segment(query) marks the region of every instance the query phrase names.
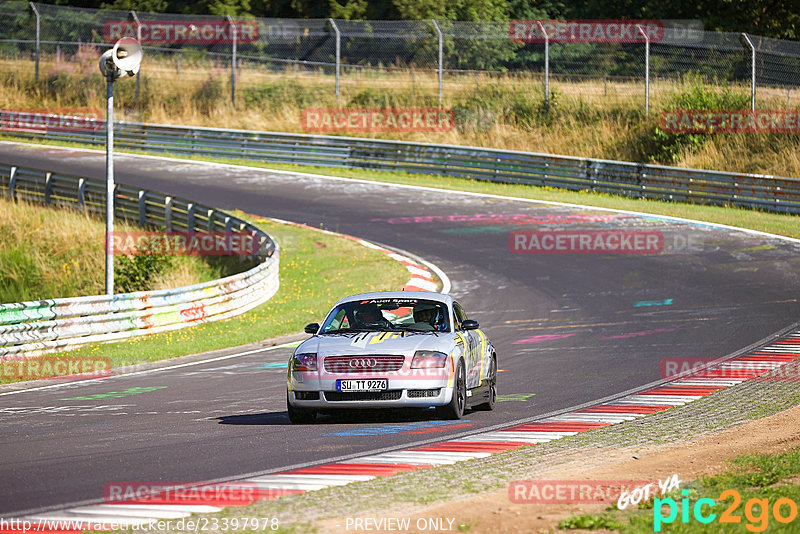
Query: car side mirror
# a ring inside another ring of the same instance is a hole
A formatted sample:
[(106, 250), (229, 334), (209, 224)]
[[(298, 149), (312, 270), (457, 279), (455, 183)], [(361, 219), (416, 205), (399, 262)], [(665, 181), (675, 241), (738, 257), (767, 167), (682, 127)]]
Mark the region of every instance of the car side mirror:
[(309, 334), (314, 335), (319, 331), (320, 325), (317, 323), (311, 323), (307, 325), (306, 325), (304, 329), (305, 333)]
[(465, 330), (475, 330), (479, 328), (479, 324), (476, 320), (467, 319), (462, 322), (462, 329)]

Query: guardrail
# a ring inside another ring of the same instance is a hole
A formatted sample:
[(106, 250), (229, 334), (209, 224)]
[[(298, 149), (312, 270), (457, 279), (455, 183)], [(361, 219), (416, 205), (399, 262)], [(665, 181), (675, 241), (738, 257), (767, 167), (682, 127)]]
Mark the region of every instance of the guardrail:
[[(147, 152), (251, 160), (272, 163), (343, 167), (433, 174), (509, 183), (516, 183), (626, 195), (642, 198), (734, 206), (789, 213), (800, 213), (800, 179), (745, 173), (735, 173), (496, 149), (381, 140), (350, 137), (159, 125), (119, 121), (115, 126), (115, 143), (118, 148)], [(105, 136), (101, 120), (96, 131), (65, 131), (25, 129), (19, 127), (23, 113), (0, 110), (0, 133), (27, 139), (44, 139), (104, 146)], [(2, 128), (9, 124), (17, 125), (14, 129)]]
[[(170, 231), (184, 231), (243, 233), (254, 236), (259, 245), (256, 254), (244, 261), (256, 265), (241, 273), (217, 280), (174, 289), (71, 298), (62, 298), (0, 305), (0, 359), (28, 357), (91, 343), (104, 342), (187, 327), (200, 323), (225, 319), (245, 312), (266, 301), (276, 293), (279, 285), (279, 246), (270, 236), (253, 225), (226, 213), (188, 200), (117, 184), (115, 192), (115, 212), (117, 217), (135, 222), (142, 226), (154, 226)], [(0, 166), (0, 190), (10, 198), (48, 205), (72, 207), (98, 214), (105, 213), (105, 183), (71, 175), (29, 168)]]

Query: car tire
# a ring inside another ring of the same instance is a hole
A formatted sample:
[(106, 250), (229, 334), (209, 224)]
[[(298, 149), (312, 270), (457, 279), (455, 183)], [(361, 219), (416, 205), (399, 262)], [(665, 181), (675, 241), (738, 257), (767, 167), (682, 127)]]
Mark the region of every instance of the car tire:
[(315, 419), (317, 414), (315, 410), (297, 407), (293, 407), (289, 401), (289, 393), (287, 390), (287, 412), (290, 422), (294, 424), (305, 424), (312, 423)]
[(444, 419), (457, 420), (463, 417), (466, 406), (466, 380), (463, 360), (458, 365), (454, 382), (454, 388), (451, 401), (447, 405), (436, 407), (436, 412), (438, 417)]
[(496, 357), (493, 356), (490, 363), (489, 377), (486, 379), (489, 383), (489, 396), (486, 402), (476, 406), (475, 409), (489, 411), (491, 411), (495, 409), (497, 394), (496, 386), (497, 372), (497, 368)]

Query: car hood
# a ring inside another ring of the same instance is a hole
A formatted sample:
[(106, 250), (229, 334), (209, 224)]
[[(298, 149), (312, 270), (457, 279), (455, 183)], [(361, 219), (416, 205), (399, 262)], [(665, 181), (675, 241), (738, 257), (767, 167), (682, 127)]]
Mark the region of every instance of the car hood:
[(316, 353), (320, 356), (358, 355), (375, 354), (412, 354), (418, 350), (434, 350), (449, 354), (454, 346), (454, 335), (450, 333), (437, 333), (370, 332), (355, 334), (334, 334), (315, 336), (303, 342), (296, 349), (295, 353)]

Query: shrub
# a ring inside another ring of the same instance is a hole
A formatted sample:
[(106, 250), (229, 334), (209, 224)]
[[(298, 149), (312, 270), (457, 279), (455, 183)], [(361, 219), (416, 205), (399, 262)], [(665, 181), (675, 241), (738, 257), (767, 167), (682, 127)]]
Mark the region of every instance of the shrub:
[(210, 76), (194, 91), (194, 100), (199, 112), (205, 115), (210, 115), (213, 110), (221, 104), (224, 93), (223, 83), (216, 77)]
[(115, 277), (114, 285), (117, 292), (129, 292), (143, 290), (148, 288), (150, 282), (157, 276), (165, 271), (171, 265), (172, 260), (171, 256), (163, 255), (142, 255), (119, 255), (115, 256), (115, 263), (114, 267)]
[[(695, 151), (705, 144), (711, 135), (721, 135), (706, 133), (685, 133), (667, 132), (661, 129), (659, 125), (650, 123), (646, 128), (642, 141), (643, 156), (649, 161), (670, 164), (679, 160), (685, 151)], [(692, 86), (689, 90), (678, 94), (671, 98), (669, 107), (673, 109), (688, 110), (730, 110), (747, 109), (749, 105), (749, 100), (747, 95), (735, 92), (727, 88), (719, 92), (709, 89), (699, 83)]]

